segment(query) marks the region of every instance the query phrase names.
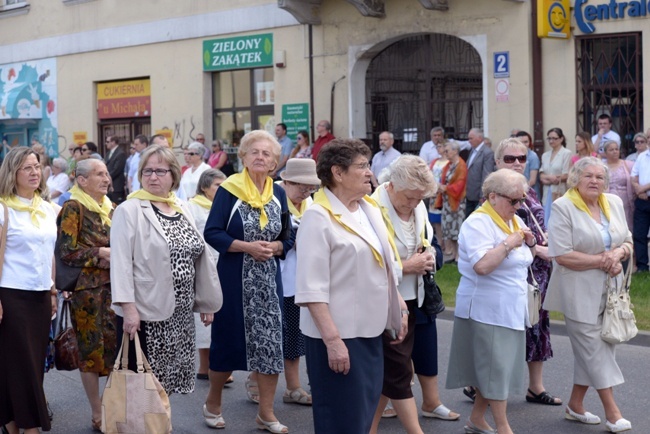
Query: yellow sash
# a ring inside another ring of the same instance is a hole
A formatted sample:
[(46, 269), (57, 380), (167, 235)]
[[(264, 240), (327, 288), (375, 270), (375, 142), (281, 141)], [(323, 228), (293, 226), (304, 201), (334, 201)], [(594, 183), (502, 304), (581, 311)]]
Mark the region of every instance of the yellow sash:
[(45, 212), (39, 209), (43, 201), (38, 192), (35, 192), (32, 200), (31, 204), (25, 204), (15, 195), (8, 197), (1, 198), (0, 201), (4, 202), (8, 207), (13, 209), (17, 211), (26, 211), (30, 213), (31, 221), (35, 227), (40, 228), (39, 218), (45, 218), (46, 216)]
[[(334, 219), (345, 229), (350, 232), (360, 236), (355, 230), (344, 223), (341, 219), (341, 214), (335, 214), (332, 209), (329, 199), (327, 197), (323, 188), (321, 188), (314, 194), (314, 204), (318, 204), (325, 208)], [(381, 268), (384, 268), (384, 261), (380, 253), (374, 246), (370, 245), (374, 259), (377, 261)], [(400, 263), (401, 264), (400, 258), (393, 238), (390, 234), (390, 228), (388, 240), (390, 245), (393, 250), (395, 256)], [(366, 195), (363, 199), (373, 207), (379, 207), (377, 203), (373, 199)]]
[(71, 195), (70, 199), (78, 201), (81, 205), (85, 206), (88, 210), (99, 214), (101, 218), (102, 224), (111, 226), (111, 220), (109, 216), (112, 209), (112, 204), (109, 198), (104, 194), (101, 205), (94, 199), (75, 184), (70, 190)]
[[(580, 210), (586, 213), (590, 216), (592, 215), (591, 212), (576, 188), (571, 188), (563, 195), (567, 198)], [(598, 199), (598, 204), (603, 213), (609, 222), (611, 220), (610, 215), (610, 207), (605, 195), (601, 193)]]
[(486, 200), (481, 207), (478, 208), (475, 212), (479, 213), (483, 213), (489, 215), (495, 224), (505, 233), (509, 235), (513, 233), (518, 232), (520, 229), (517, 219), (513, 217), (512, 222), (513, 229), (510, 229), (509, 225), (505, 222), (501, 216), (495, 211), (488, 200)]
[(183, 214), (183, 209), (177, 204), (178, 200), (174, 192), (170, 192), (167, 198), (160, 197), (147, 192), (143, 188), (128, 195), (127, 199), (134, 199), (147, 200), (151, 202), (158, 202), (167, 203), (172, 209), (181, 214)]
[(212, 201), (209, 200), (206, 196), (197, 194), (188, 201), (191, 202), (208, 210), (210, 210), (212, 206)]
[(231, 175), (222, 183), (220, 187), (225, 189), (242, 201), (247, 203), (252, 207), (260, 210), (260, 226), (263, 230), (268, 222), (268, 217), (263, 207), (273, 199), (273, 182), (271, 178), (267, 177), (263, 191), (261, 194), (249, 175), (247, 167), (243, 172)]

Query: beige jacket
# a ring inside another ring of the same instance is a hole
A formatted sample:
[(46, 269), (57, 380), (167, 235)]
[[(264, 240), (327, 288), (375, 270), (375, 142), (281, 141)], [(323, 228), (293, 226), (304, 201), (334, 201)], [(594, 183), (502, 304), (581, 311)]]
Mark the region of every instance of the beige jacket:
[[(162, 229), (149, 200), (130, 199), (118, 206), (113, 215), (110, 241), (111, 249), (111, 280), (113, 308), (119, 316), (123, 315), (120, 303), (135, 302), (141, 320), (158, 321), (168, 319), (174, 311), (175, 300), (169, 250)], [(194, 312), (215, 313), (222, 307), (222, 293), (219, 278), (207, 243), (204, 251), (196, 261), (195, 294)], [(180, 203), (184, 215), (203, 240), (203, 238), (196, 228), (193, 217), (184, 203)]]
[[(574, 271), (553, 261), (553, 270), (549, 283), (543, 309), (562, 312), (568, 319), (589, 324), (597, 324), (598, 317), (604, 308), (603, 297), (606, 280), (606, 273), (598, 269)], [(605, 251), (605, 246), (600, 232), (590, 216), (586, 213), (577, 209), (569, 199), (562, 197), (553, 202), (549, 227), (549, 256), (556, 257), (575, 251), (590, 254), (598, 254)], [(617, 195), (605, 194), (610, 205), (611, 217), (609, 232), (611, 239), (611, 250), (626, 243), (631, 252), (632, 246), (631, 232), (628, 230), (622, 201)]]

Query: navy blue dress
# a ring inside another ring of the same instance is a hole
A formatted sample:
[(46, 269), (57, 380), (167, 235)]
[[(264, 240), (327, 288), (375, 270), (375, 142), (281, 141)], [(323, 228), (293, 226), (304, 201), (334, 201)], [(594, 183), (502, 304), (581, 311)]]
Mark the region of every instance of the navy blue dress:
[[(204, 231), (205, 241), (220, 253), (217, 269), (223, 291), (223, 307), (215, 316), (212, 326), (212, 338), (210, 352), (210, 370), (224, 372), (236, 370), (255, 371), (265, 374), (277, 374), (283, 371), (282, 332), (282, 305), (283, 295), (279, 261), (281, 257), (258, 263), (250, 254), (227, 252), (233, 240), (252, 241), (274, 241), (281, 232), (281, 213), (288, 211), (285, 192), (280, 186), (274, 185), (274, 199), (264, 206), (269, 222), (262, 230), (259, 223), (260, 210), (252, 207), (223, 188), (218, 189)], [(293, 247), (294, 237), (283, 243), (285, 253)]]

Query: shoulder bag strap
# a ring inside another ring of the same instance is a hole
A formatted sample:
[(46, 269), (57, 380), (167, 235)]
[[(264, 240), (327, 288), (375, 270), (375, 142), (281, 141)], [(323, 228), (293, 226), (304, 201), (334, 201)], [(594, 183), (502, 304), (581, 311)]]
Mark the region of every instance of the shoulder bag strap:
[(8, 215), (8, 207), (4, 204), (0, 204), (3, 208), (4, 219), (4, 223), (2, 226), (0, 238), (0, 276), (1, 278), (5, 255), (7, 238), (8, 222), (9, 224)]
[(531, 218), (541, 235), (545, 243), (548, 243), (548, 239), (545, 232), (542, 230), (541, 226), (537, 220), (535, 216), (530, 209), (524, 202), (523, 205), (525, 208), (530, 214)]

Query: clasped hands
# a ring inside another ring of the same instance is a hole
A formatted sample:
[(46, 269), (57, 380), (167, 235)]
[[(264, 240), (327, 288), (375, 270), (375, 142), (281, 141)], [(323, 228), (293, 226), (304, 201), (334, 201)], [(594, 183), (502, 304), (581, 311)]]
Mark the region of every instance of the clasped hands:
[(600, 254), (600, 261), (599, 268), (607, 273), (613, 277), (617, 275), (622, 272), (622, 266), (621, 261), (624, 256), (624, 253), (620, 253), (623, 249), (611, 249), (613, 250), (606, 251)]

